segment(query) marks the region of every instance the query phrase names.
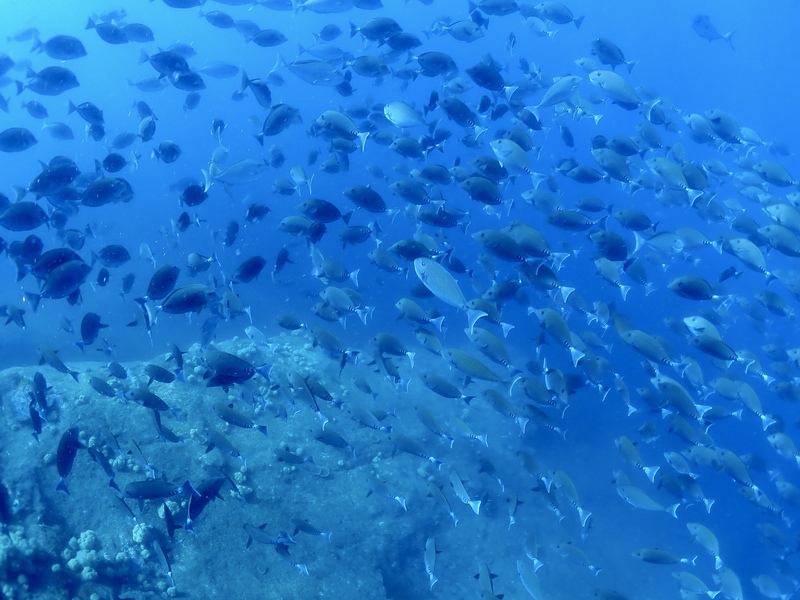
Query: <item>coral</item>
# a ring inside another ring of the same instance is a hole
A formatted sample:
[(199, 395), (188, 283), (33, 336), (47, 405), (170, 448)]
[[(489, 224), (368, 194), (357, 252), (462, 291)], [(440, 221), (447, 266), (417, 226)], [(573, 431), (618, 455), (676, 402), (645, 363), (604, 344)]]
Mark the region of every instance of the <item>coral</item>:
[(134, 526), (132, 534), (133, 541), (138, 544), (145, 544), (149, 541), (150, 537), (150, 528), (143, 523), (139, 523)]
[(79, 547), (83, 550), (94, 550), (97, 545), (97, 538), (95, 532), (91, 530), (87, 530), (82, 532), (78, 541), (79, 543)]

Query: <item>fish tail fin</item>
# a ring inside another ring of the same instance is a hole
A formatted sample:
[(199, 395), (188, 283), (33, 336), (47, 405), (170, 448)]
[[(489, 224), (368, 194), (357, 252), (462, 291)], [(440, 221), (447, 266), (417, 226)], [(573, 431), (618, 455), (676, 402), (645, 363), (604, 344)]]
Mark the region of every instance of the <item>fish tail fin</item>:
[(572, 361), (575, 367), (585, 355), (585, 353), (573, 347), (569, 348)]
[(578, 510), (581, 526), (585, 528), (589, 518), (593, 515), (591, 512), (578, 507), (577, 510)]
[(27, 195), (28, 191), (27, 189), (19, 186), (13, 186), (13, 188), (15, 192), (15, 201), (18, 202), (21, 200)]
[(468, 503), (471, 508), (475, 513), (477, 516), (479, 513), (482, 502), (482, 500), (478, 500), (476, 501), (469, 501)]
[(30, 301), (33, 312), (37, 310), (41, 300), (41, 296), (42, 295), (30, 292), (25, 292), (25, 298)]
[(580, 29), (581, 26), (585, 17), (586, 16), (581, 16), (573, 21), (576, 27), (576, 29)]
[(181, 492), (190, 494), (192, 496), (199, 498), (202, 496), (191, 483), (188, 478), (181, 487)]
[(480, 319), (487, 316), (487, 313), (483, 311), (471, 309), (467, 310), (469, 330), (472, 331), (474, 328), (476, 322)]
[(732, 50), (736, 51), (736, 48), (733, 42), (733, 36), (735, 32), (733, 31), (727, 33), (722, 36), (726, 41), (728, 43)]
[(660, 469), (659, 465), (654, 467), (644, 467), (643, 469), (650, 481), (654, 483), (655, 481), (655, 477)]
[(43, 51), (43, 44), (38, 34), (38, 33), (34, 35), (33, 44), (30, 50), (31, 52), (35, 52), (40, 53)]
[(357, 134), (359, 135), (358, 136), (361, 141), (362, 154), (365, 150), (366, 141), (370, 134), (370, 132), (361, 132)]

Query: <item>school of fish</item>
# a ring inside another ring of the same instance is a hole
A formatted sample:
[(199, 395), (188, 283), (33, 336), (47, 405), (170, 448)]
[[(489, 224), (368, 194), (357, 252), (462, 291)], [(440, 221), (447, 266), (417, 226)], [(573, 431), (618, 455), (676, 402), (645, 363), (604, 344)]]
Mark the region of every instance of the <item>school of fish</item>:
[[(795, 316), (800, 284), (800, 173), (785, 143), (766, 141), (719, 105), (679, 107), (639, 77), (635, 51), (583, 33), (593, 17), (556, 2), (493, 0), (446, 4), (412, 0), (397, 12), (387, 0), (215, 0), (160, 0), (173, 27), (201, 32), (242, 54), (258, 53), (259, 69), (197, 53), (190, 40), (163, 39), (158, 22), (134, 23), (123, 8), (90, 15), (84, 31), (52, 31), (34, 26), (12, 34), (0, 56), (0, 150), (34, 171), (4, 170), (0, 207), (0, 249), (12, 266), (0, 300), (7, 327), (36, 331), (35, 321), (60, 322), (59, 332), (22, 337), (42, 360), (25, 381), (22, 411), (4, 393), (7, 421), (35, 436), (25, 451), (50, 456), (38, 507), (0, 472), (0, 519), (5, 534), (68, 501), (80, 486), (120, 510), (101, 518), (149, 526), (139, 581), (121, 581), (109, 571), (52, 583), (80, 597), (134, 598), (136, 593), (210, 598), (177, 573), (218, 534), (219, 499), (237, 504), (237, 522), (227, 522), (253, 557), (252, 541), (275, 552), (237, 561), (241, 577), (263, 578), (265, 586), (295, 578), (311, 598), (313, 577), (347, 578), (349, 554), (368, 535), (393, 547), (380, 591), (364, 582), (348, 582), (351, 598), (602, 598), (786, 598), (799, 589), (796, 522), (800, 488), (796, 403), (800, 398), (800, 341)], [(131, 87), (83, 99), (83, 68), (111, 46)], [(302, 516), (326, 505), (328, 478), (347, 478), (364, 529), (350, 530), (334, 510), (325, 525)], [(555, 35), (583, 41), (570, 72), (548, 72)], [(114, 350), (132, 336), (145, 340), (153, 358), (134, 367), (117, 362)], [(710, 43), (734, 41), (703, 14), (685, 26)], [(144, 239), (125, 225), (131, 211), (146, 215), (157, 236)], [(753, 567), (728, 545), (741, 527), (740, 541), (761, 557)], [(292, 500), (268, 491), (273, 478), (298, 491)], [(74, 367), (97, 350), (112, 362)], [(640, 523), (623, 556), (625, 521)], [(65, 512), (59, 524), (68, 537), (81, 533)], [(292, 15), (293, 28), (270, 28), (277, 14)], [(438, 15), (431, 23), (405, 10)], [(235, 574), (223, 589), (237, 596)], [(220, 115), (197, 123), (203, 109)]]

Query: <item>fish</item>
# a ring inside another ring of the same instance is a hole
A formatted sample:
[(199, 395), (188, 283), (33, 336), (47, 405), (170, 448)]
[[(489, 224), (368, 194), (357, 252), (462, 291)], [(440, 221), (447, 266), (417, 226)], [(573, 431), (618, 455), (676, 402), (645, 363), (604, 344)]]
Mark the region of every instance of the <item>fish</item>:
[(199, 312), (206, 307), (213, 293), (211, 289), (202, 284), (191, 284), (182, 287), (176, 288), (168, 294), (158, 306), (159, 310), (172, 314), (183, 314), (195, 312)]
[(332, 532), (321, 531), (315, 527), (307, 520), (293, 516), (292, 521), (294, 528), (292, 535), (297, 535), (298, 532), (303, 532), (309, 535), (326, 538), (330, 544), (332, 540)]
[(292, 63), (287, 62), (281, 57), (284, 62), (284, 65), (290, 72), (301, 80), (312, 85), (330, 87), (335, 87), (340, 86), (347, 81), (344, 74), (336, 67), (323, 60), (307, 59), (301, 59), (290, 62)]
[(188, 480), (179, 485), (171, 484), (164, 481), (150, 479), (150, 480), (133, 481), (127, 484), (124, 489), (124, 494), (125, 498), (140, 500), (162, 500), (182, 494), (191, 495), (195, 497), (200, 497), (200, 494)]
[(267, 426), (263, 425), (257, 425), (245, 415), (234, 409), (232, 405), (228, 405), (217, 402), (213, 407), (218, 416), (224, 421), (232, 425), (246, 429), (251, 428), (256, 429), (267, 437)]
[(529, 107), (532, 114), (538, 119), (539, 108), (554, 106), (566, 101), (571, 100), (576, 90), (583, 80), (580, 76), (565, 76), (555, 78), (542, 97), (538, 105)]
[(55, 66), (50, 66), (43, 69), (37, 73), (30, 69), (27, 72), (28, 83), (16, 82), (17, 94), (19, 94), (26, 89), (28, 89), (37, 94), (47, 96), (57, 96), (72, 89), (76, 89), (80, 85), (76, 76), (71, 70), (65, 67)]
[(41, 358), (39, 364), (47, 364), (54, 369), (62, 373), (70, 375), (74, 379), (76, 383), (79, 382), (79, 374), (77, 371), (71, 370), (66, 366), (53, 349), (46, 345), (42, 344), (38, 347)]
[(229, 165), (223, 169), (216, 163), (212, 162), (208, 170), (201, 170), (203, 175), (205, 184), (203, 188), (207, 191), (211, 186), (213, 182), (219, 182), (228, 185), (243, 185), (259, 180), (265, 173), (268, 166), (266, 162), (253, 159), (243, 159)]
[(677, 519), (677, 510), (680, 505), (679, 502), (670, 506), (664, 506), (651, 498), (644, 491), (637, 487), (630, 485), (617, 485), (617, 491), (621, 498), (635, 508), (650, 511), (664, 511)]
[(585, 17), (581, 16), (576, 18), (568, 7), (557, 2), (547, 1), (535, 5), (533, 8), (543, 19), (551, 21), (558, 24), (564, 24), (573, 23), (579, 30)]
[(476, 433), (467, 423), (457, 417), (451, 417), (448, 421), (448, 425), (451, 430), (459, 436), (467, 440), (476, 440), (480, 442), (488, 448), (488, 435)]
[(183, 151), (178, 144), (170, 140), (162, 140), (157, 147), (153, 149), (151, 156), (167, 164), (175, 162), (181, 155)]
[(242, 283), (248, 283), (257, 278), (266, 265), (266, 260), (260, 256), (253, 256), (242, 262), (235, 270), (232, 281), (236, 281)]
[(0, 316), (7, 316), (6, 325), (13, 322), (22, 329), (26, 329), (26, 326), (24, 318), (25, 310), (9, 304), (0, 306)]
[(724, 566), (719, 554), (719, 543), (714, 533), (707, 527), (701, 524), (689, 521), (686, 525), (689, 532), (697, 544), (704, 548), (707, 552), (713, 556), (715, 560), (715, 568), (718, 570)]
[(211, 387), (216, 386), (227, 388), (236, 383), (241, 383), (250, 379), (258, 372), (267, 378), (268, 371), (263, 366), (258, 368), (247, 361), (233, 354), (213, 348), (209, 348), (204, 351), (203, 361), (208, 370), (206, 374), (207, 386)]
[(150, 278), (144, 298), (146, 300), (162, 300), (173, 291), (177, 283), (180, 272), (180, 268), (167, 263), (157, 269)]
[(455, 470), (451, 470), (449, 476), (450, 483), (457, 498), (472, 509), (477, 516), (480, 512), (480, 509), (482, 502), (481, 500), (472, 500), (461, 479)]
[(151, 42), (155, 41), (155, 37), (153, 31), (146, 25), (142, 23), (126, 23), (121, 26), (126, 38), (130, 41), (141, 43)]
[(565, 558), (569, 561), (575, 564), (586, 567), (593, 575), (597, 576), (602, 569), (599, 568), (592, 564), (582, 550), (575, 545), (569, 542), (556, 544), (555, 549), (556, 553)]
[(60, 439), (57, 450), (56, 459), (57, 470), (59, 475), (59, 482), (55, 490), (70, 494), (66, 484), (66, 480), (72, 469), (79, 449), (86, 448), (80, 441), (78, 427), (74, 426), (63, 433)]
[(125, 44), (129, 41), (124, 30), (113, 22), (96, 22), (90, 17), (87, 22), (86, 29), (95, 29), (99, 37), (105, 42), (112, 45), (116, 45)]
[(83, 351), (85, 347), (94, 343), (99, 335), (102, 329), (108, 327), (108, 325), (101, 322), (101, 316), (92, 312), (88, 312), (83, 317), (80, 325), (81, 341), (75, 343)]
[(723, 39), (734, 49), (732, 38), (733, 38), (733, 32), (721, 33), (713, 24), (709, 15), (697, 14), (692, 19), (692, 28), (698, 36), (711, 42), (721, 39)]
[(414, 266), (415, 272), (420, 280), (434, 295), (445, 303), (465, 311), (467, 314), (469, 330), (473, 329), (476, 322), (488, 313), (467, 307), (466, 299), (457, 282), (441, 265), (429, 258), (420, 257), (414, 260)]
[(111, 177), (107, 178), (101, 178), (94, 181), (84, 190), (81, 198), (81, 202), (84, 206), (91, 207), (99, 207), (110, 203), (127, 202), (133, 199), (134, 192), (129, 182), (123, 178), (117, 177)]
[(440, 470), (444, 463), (431, 454), (413, 439), (399, 434), (393, 434), (391, 437), (391, 441), (397, 450), (422, 458), (425, 460), (429, 461), (437, 467)]
[(668, 288), (679, 296), (687, 299), (699, 301), (713, 299), (720, 299), (719, 295), (715, 294), (713, 288), (710, 283), (701, 277), (693, 275), (688, 275), (679, 277), (673, 280), (668, 284)]
[(429, 589), (432, 590), (434, 585), (438, 582), (438, 577), (436, 577), (434, 573), (436, 556), (438, 552), (435, 545), (435, 540), (432, 538), (428, 538), (425, 543), (424, 558), (425, 569), (429, 579), (430, 585)]
[(633, 110), (639, 107), (642, 103), (641, 99), (636, 91), (630, 83), (621, 76), (612, 71), (598, 70), (589, 74), (589, 78), (590, 82), (599, 88), (611, 101), (627, 110)]
[(132, 258), (129, 252), (124, 246), (117, 244), (112, 244), (102, 248), (97, 254), (92, 253), (92, 258), (93, 262), (99, 262), (104, 266), (110, 268), (117, 268), (128, 262)]
[(502, 166), (507, 169), (510, 174), (519, 174), (524, 173), (530, 176), (534, 187), (538, 186), (545, 177), (533, 170), (532, 163), (530, 158), (522, 147), (511, 139), (503, 138), (490, 141), (490, 146), (493, 152)]
[(22, 127), (14, 127), (3, 130), (0, 134), (0, 151), (8, 153), (13, 153), (26, 151), (36, 145), (38, 141), (31, 131)]
[(58, 60), (74, 60), (86, 56), (87, 52), (82, 42), (77, 37), (62, 34), (54, 36), (43, 42), (37, 36), (31, 50), (39, 53), (43, 52), (51, 58)]
[(611, 66), (613, 71), (618, 65), (625, 65), (630, 74), (638, 61), (625, 61), (625, 56), (621, 49), (609, 39), (602, 37), (598, 37), (590, 42), (591, 52), (602, 64)]
[(153, 364), (146, 364), (144, 370), (148, 377), (147, 387), (154, 381), (157, 381), (161, 383), (171, 383), (176, 380), (176, 375), (170, 371), (159, 365)]
[(392, 124), (399, 128), (404, 129), (426, 125), (423, 118), (412, 106), (405, 102), (401, 101), (395, 101), (386, 104), (383, 109), (384, 115)]
[(340, 27), (334, 23), (330, 23), (322, 27), (319, 32), (315, 36), (316, 38), (326, 42), (331, 42), (338, 38), (338, 37), (342, 35), (342, 31)]

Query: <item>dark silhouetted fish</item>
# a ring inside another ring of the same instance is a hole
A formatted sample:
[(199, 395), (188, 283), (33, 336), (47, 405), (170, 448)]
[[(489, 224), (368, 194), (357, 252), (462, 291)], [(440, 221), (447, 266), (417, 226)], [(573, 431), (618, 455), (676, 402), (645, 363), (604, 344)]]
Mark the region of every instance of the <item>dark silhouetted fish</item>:
[(85, 447), (79, 440), (79, 432), (78, 427), (72, 427), (62, 434), (58, 446), (56, 458), (57, 469), (60, 478), (56, 489), (70, 494), (66, 484), (66, 479), (72, 469), (78, 450)]
[(8, 153), (22, 152), (36, 145), (37, 141), (32, 132), (25, 128), (19, 127), (14, 127), (0, 131), (0, 151)]
[(51, 66), (43, 69), (37, 73), (31, 70), (27, 72), (28, 82), (25, 84), (17, 81), (17, 94), (21, 93), (24, 89), (28, 89), (40, 95), (53, 96), (59, 95), (64, 92), (78, 87), (79, 83), (73, 72), (66, 68), (62, 67)]
[(57, 35), (43, 42), (37, 39), (34, 44), (31, 50), (37, 52), (44, 52), (51, 58), (58, 60), (70, 60), (80, 58), (87, 55), (85, 48), (80, 40), (72, 36), (66, 35)]
[(248, 283), (258, 277), (258, 276), (266, 265), (266, 260), (260, 256), (253, 256), (243, 261), (236, 269), (233, 276), (233, 280), (244, 283)]
[(112, 244), (102, 248), (97, 254), (92, 253), (92, 258), (93, 262), (98, 261), (104, 266), (110, 268), (116, 268), (130, 261), (131, 257), (129, 252), (124, 246), (117, 244)]
[(101, 329), (109, 326), (102, 323), (100, 315), (90, 312), (85, 314), (82, 319), (80, 328), (81, 336), (81, 341), (75, 343), (83, 351), (85, 346), (92, 345), (99, 335)]
[(165, 264), (154, 273), (149, 280), (146, 293), (145, 298), (149, 300), (162, 300), (174, 289), (180, 274), (180, 268), (169, 264)]
[(160, 311), (172, 314), (182, 314), (194, 312), (199, 312), (208, 305), (210, 299), (214, 292), (208, 286), (201, 284), (191, 284), (174, 290), (167, 296), (159, 306)]

